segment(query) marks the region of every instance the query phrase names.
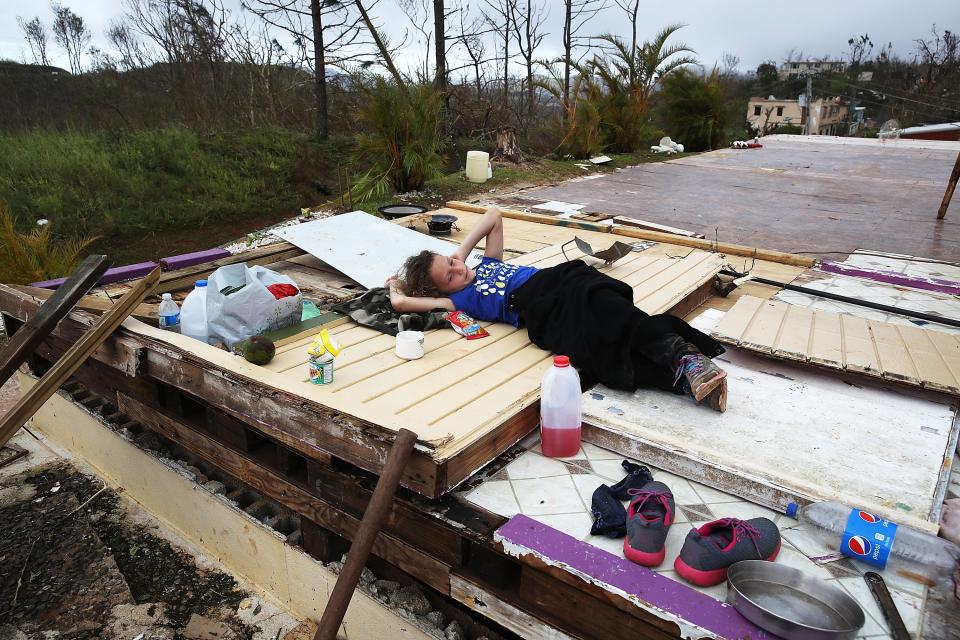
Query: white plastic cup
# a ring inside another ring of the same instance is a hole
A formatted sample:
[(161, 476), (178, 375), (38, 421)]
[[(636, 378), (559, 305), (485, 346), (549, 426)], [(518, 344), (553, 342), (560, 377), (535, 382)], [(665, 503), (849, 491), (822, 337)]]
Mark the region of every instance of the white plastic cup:
[(398, 357), (408, 360), (414, 360), (423, 357), (425, 337), (424, 333), (419, 331), (402, 331), (397, 334), (395, 352)]

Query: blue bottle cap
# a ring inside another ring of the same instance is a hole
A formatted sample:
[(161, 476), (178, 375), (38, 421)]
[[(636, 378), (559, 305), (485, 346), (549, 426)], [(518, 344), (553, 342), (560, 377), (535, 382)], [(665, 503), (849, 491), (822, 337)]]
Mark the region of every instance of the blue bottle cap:
[(206, 287), (207, 285), (207, 280), (203, 279), (199, 280), (197, 280), (195, 284), (198, 287)]
[(795, 518), (797, 513), (799, 509), (798, 505), (794, 502), (790, 502), (787, 506), (786, 510), (786, 514), (788, 517)]

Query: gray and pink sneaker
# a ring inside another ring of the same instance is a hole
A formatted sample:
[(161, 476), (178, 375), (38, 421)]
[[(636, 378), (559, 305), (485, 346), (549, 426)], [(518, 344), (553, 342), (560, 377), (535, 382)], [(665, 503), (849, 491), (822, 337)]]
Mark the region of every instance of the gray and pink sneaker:
[[(727, 374), (709, 358), (697, 352), (687, 354), (680, 357), (677, 363), (676, 380), (683, 380), (683, 388), (688, 393), (699, 403), (713, 391), (720, 386)], [(725, 409), (725, 394), (723, 400), (723, 409)]]
[(649, 567), (655, 567), (663, 562), (665, 555), (665, 543), (668, 531), (675, 518), (675, 505), (673, 495), (664, 483), (653, 481), (646, 484), (641, 489), (630, 489), (627, 493), (633, 498), (627, 510), (626, 535), (623, 548), (625, 557), (635, 563)]
[(777, 527), (771, 520), (761, 517), (744, 521), (734, 518), (726, 518), (710, 522), (690, 531), (674, 564), (675, 569), (682, 578), (698, 586), (707, 587), (722, 583), (727, 578), (727, 570), (732, 564), (744, 560), (774, 560), (778, 554), (781, 546), (781, 538)]

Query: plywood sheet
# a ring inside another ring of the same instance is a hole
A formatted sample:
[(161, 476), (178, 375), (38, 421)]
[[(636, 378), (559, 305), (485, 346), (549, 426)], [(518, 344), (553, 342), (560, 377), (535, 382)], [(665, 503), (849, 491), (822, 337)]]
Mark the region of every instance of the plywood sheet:
[[(430, 250), (446, 255), (455, 250), (457, 245), (442, 239), (418, 232), (361, 211), (356, 211), (276, 230), (275, 234), (344, 273), (368, 288), (382, 286), (387, 278), (397, 273), (406, 258), (423, 250)], [(467, 262), (472, 266), (479, 262), (480, 253), (474, 252)]]
[(830, 372), (820, 371), (795, 363), (762, 358), (744, 350), (730, 350), (717, 361), (728, 372), (729, 398), (727, 411), (722, 414), (695, 405), (689, 398), (650, 389), (629, 393), (596, 387), (583, 395), (584, 437), (592, 442), (724, 491), (782, 510), (790, 500), (833, 500), (862, 507), (901, 523), (936, 532), (939, 508), (938, 489), (956, 445), (957, 415), (956, 403), (920, 390), (903, 389), (893, 394), (880, 379), (853, 386)]
[(759, 352), (906, 383), (953, 394), (960, 393), (960, 337), (922, 328), (869, 320), (850, 315), (794, 307), (778, 300), (766, 300), (745, 296), (740, 298), (714, 330), (713, 335), (721, 341)]

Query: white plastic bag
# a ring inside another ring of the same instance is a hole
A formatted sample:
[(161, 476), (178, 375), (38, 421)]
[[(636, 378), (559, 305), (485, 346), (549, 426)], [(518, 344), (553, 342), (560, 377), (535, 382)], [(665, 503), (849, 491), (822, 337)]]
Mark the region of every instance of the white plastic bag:
[[(210, 342), (221, 341), (229, 347), (250, 336), (285, 327), (301, 320), (302, 306), (302, 296), (296, 283), (290, 278), (260, 266), (249, 268), (243, 263), (220, 267), (208, 279), (208, 289), (206, 301), (208, 331)], [(290, 284), (298, 289), (297, 295), (278, 299), (266, 288), (274, 284)], [(236, 287), (244, 285), (241, 289), (226, 295), (220, 292), (228, 287)]]

